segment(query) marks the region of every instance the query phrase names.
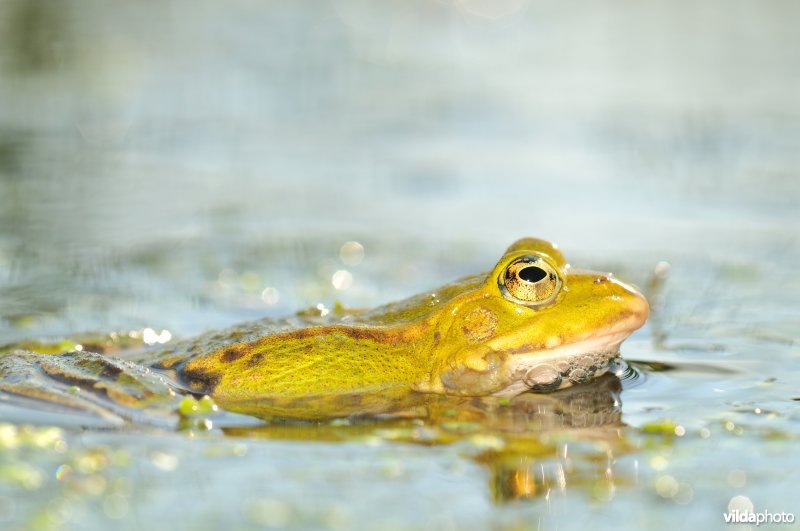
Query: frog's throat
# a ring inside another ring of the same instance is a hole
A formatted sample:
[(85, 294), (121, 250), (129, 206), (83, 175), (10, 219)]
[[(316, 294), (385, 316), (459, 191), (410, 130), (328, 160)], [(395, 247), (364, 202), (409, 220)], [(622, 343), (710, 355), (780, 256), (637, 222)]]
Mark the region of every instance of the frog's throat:
[(439, 379), (421, 390), (449, 394), (480, 395), (490, 395), (502, 397), (512, 397), (526, 391), (549, 392), (569, 387), (574, 384), (586, 382), (605, 373), (611, 361), (619, 355), (619, 345), (632, 333), (631, 329), (615, 331), (550, 348), (543, 347), (532, 350), (492, 351), (484, 355), (479, 363), (459, 364), (442, 373)]
[(494, 396), (511, 397), (529, 390), (544, 392), (548, 392), (569, 387), (574, 384), (587, 382), (605, 373), (613, 359), (619, 355), (619, 345), (630, 335), (631, 331), (623, 330), (548, 349), (531, 352), (516, 352), (508, 356), (498, 369), (501, 373), (496, 380), (508, 383), (504, 387), (492, 393)]

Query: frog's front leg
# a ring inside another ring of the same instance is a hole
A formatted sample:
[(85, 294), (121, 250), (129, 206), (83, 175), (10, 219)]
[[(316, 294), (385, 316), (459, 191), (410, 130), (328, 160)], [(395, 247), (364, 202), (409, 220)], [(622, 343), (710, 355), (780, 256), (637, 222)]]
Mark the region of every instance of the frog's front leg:
[(174, 425), (177, 418), (175, 412), (179, 398), (168, 381), (162, 376), (134, 363), (89, 352), (72, 352), (52, 355), (35, 353), (22, 350), (15, 350), (0, 355), (0, 395), (6, 394), (12, 403), (15, 396), (34, 400), (58, 407), (90, 413), (118, 425), (130, 422), (163, 425)]

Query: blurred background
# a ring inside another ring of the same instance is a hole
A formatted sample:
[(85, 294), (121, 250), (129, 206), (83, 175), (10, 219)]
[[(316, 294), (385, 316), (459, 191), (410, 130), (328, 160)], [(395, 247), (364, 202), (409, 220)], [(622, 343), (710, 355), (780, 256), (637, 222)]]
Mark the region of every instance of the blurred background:
[[(706, 255), (730, 252), (768, 235), (778, 248), (797, 243), (800, 152), (800, 37), (794, 25), (798, 9), (792, 1), (711, 1), (700, 5), (651, 1), (623, 5), (602, 1), (572, 9), (528, 1), (278, 2), (265, 5), (247, 1), (109, 5), (101, 2), (3, 0), (0, 4), (0, 212), (0, 336), (14, 336), (13, 321), (60, 315), (59, 332), (89, 327), (133, 327), (155, 321), (192, 333), (230, 315), (203, 316), (224, 302), (241, 314), (242, 296), (256, 306), (265, 287), (278, 289), (278, 301), (255, 310), (279, 313), (335, 295), (353, 304), (373, 304), (469, 271), (488, 268), (507, 245), (520, 236), (535, 235), (559, 242), (578, 265), (614, 265), (631, 253)], [(340, 246), (349, 240), (365, 245), (366, 259), (347, 292), (300, 289), (298, 282), (314, 283), (347, 266), (338, 262)], [(397, 274), (390, 285), (374, 286), (368, 273), (389, 268)], [(248, 287), (224, 293), (226, 281)], [(415, 265), (413, 261), (426, 254), (434, 262)]]
[[(634, 357), (674, 355), (748, 364), (750, 379), (730, 385), (739, 405), (771, 400), (781, 432), (796, 435), (797, 406), (790, 402), (798, 378), (800, 183), (800, 4), (791, 0), (591, 2), (573, 6), (524, 0), (276, 1), (117, 3), (60, 0), (0, 0), (0, 344), (32, 337), (153, 328), (159, 338), (186, 336), (246, 319), (285, 314), (317, 303), (374, 306), (491, 267), (509, 244), (523, 235), (558, 241), (574, 265), (608, 270), (643, 286), (657, 262), (672, 264), (666, 290), (653, 306), (660, 332), (684, 345), (677, 354), (650, 349), (650, 327), (629, 341)], [(703, 372), (680, 380), (658, 380), (623, 394), (623, 420), (639, 426), (661, 410), (696, 427), (737, 411), (720, 382)], [(727, 480), (731, 463), (755, 452), (759, 439), (726, 447), (688, 446), (672, 479), (687, 482), (710, 526), (743, 482)], [(755, 502), (771, 499), (788, 510), (791, 443), (784, 444), (750, 495)], [(657, 502), (671, 497), (654, 491), (644, 470), (641, 490), (605, 509), (615, 518), (636, 513), (641, 522), (660, 522)], [(511, 515), (474, 502), (483, 491), (458, 497), (467, 517), (447, 522), (487, 526)], [(554, 522), (593, 522), (599, 516), (578, 499), (557, 510)], [(422, 490), (451, 504), (453, 484), (433, 479)], [(367, 488), (394, 497), (400, 487), (374, 480)], [(400, 506), (393, 522), (408, 526), (413, 512)], [(701, 464), (711, 477), (705, 485), (689, 480)], [(785, 386), (768, 388), (752, 383), (771, 374)], [(291, 462), (301, 471), (309, 454), (300, 449)], [(416, 453), (424, 469), (433, 454)]]

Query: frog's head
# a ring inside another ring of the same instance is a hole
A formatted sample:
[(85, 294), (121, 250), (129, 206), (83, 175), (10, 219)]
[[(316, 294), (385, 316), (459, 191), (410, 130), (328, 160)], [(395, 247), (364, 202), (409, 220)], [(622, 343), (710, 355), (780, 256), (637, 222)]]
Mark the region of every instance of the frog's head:
[(446, 327), (440, 334), (447, 336), (440, 343), (439, 369), (435, 371), (433, 386), (449, 393), (514, 395), (526, 390), (551, 391), (589, 380), (605, 372), (611, 360), (617, 356), (620, 343), (645, 322), (649, 312), (648, 302), (635, 288), (613, 278), (610, 274), (572, 268), (556, 245), (539, 239), (525, 238), (514, 243), (480, 285), (453, 303)]

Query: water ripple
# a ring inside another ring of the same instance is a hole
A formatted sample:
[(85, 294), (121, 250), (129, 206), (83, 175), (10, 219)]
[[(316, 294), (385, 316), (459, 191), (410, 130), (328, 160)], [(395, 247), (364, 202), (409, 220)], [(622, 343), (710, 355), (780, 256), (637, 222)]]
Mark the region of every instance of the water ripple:
[(609, 372), (616, 375), (619, 379), (624, 390), (625, 390), (637, 387), (641, 385), (646, 381), (648, 377), (646, 372), (620, 358), (618, 358), (612, 362), (609, 368)]

